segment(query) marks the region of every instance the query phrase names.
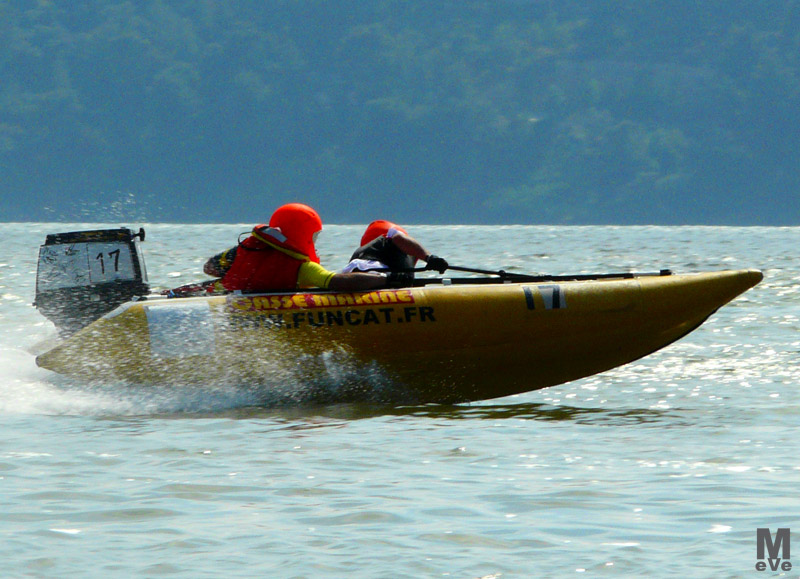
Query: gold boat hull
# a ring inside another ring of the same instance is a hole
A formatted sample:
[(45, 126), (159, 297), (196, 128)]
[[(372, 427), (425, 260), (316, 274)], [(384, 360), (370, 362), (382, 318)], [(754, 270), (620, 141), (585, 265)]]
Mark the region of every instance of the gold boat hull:
[(370, 400), (405, 403), (458, 402), (495, 398), (551, 386), (599, 373), (636, 360), (672, 343), (701, 325), (714, 311), (761, 281), (762, 273), (753, 269), (695, 274), (558, 282), (432, 286), (348, 294), (319, 292), (144, 300), (125, 304), (36, 358), (39, 366), (62, 374), (89, 380), (120, 380), (151, 385), (211, 384), (269, 385), (295, 400), (292, 390), (300, 385), (311, 395), (332, 400)]

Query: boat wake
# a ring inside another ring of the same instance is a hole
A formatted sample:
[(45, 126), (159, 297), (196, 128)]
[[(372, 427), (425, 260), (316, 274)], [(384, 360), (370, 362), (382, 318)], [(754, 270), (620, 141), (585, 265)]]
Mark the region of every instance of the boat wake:
[(0, 414), (27, 414), (124, 416), (221, 413), (249, 408), (277, 408), (357, 402), (403, 404), (414, 404), (413, 396), (397, 385), (377, 366), (357, 363), (344, 350), (328, 351), (318, 356), (305, 356), (289, 361), (257, 361), (260, 379), (252, 383), (243, 384), (235, 379), (198, 383), (173, 382), (156, 384), (135, 384), (104, 379), (87, 381), (65, 377), (37, 367), (33, 355), (22, 350), (6, 349), (0, 354), (9, 371), (4, 374), (4, 386), (0, 391)]

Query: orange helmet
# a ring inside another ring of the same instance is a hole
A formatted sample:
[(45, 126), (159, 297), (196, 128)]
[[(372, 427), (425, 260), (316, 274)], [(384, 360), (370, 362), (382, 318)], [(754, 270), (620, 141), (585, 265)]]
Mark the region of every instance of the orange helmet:
[(269, 222), (270, 227), (278, 228), (285, 235), (289, 242), (314, 262), (320, 263), (314, 245), (314, 234), (322, 230), (322, 223), (321, 219), (315, 210), (307, 205), (299, 203), (289, 203), (278, 208), (272, 215)]
[(391, 222), (384, 220), (377, 220), (370, 223), (364, 233), (361, 239), (361, 246), (364, 246), (380, 236), (385, 236), (392, 227), (407, 235), (407, 232), (401, 227)]

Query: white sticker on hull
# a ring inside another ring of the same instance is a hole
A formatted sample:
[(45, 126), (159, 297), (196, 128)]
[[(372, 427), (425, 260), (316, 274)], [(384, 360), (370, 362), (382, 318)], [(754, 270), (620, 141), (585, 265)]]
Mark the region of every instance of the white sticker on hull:
[(176, 306), (168, 307), (148, 306), (144, 307), (148, 323), (151, 355), (164, 358), (176, 358), (199, 355), (213, 356), (215, 349), (214, 324), (208, 302), (190, 302)]
[[(541, 297), (544, 305), (544, 309), (563, 309), (567, 307), (565, 295), (562, 287), (557, 284), (551, 285), (540, 285), (535, 287)], [(532, 310), (537, 309), (533, 291), (530, 287), (523, 287), (523, 291), (528, 309)]]
[(566, 308), (566, 301), (564, 293), (560, 285), (539, 285), (537, 287), (544, 301), (545, 309), (561, 309)]

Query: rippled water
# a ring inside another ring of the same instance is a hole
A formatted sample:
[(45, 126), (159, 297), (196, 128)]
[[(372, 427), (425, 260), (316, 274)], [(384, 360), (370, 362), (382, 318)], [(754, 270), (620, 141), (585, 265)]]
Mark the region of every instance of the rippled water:
[[(246, 391), (223, 388), (162, 390), (76, 383), (37, 368), (28, 349), (54, 331), (32, 306), (37, 250), (46, 233), (85, 228), (86, 224), (0, 224), (0, 548), (5, 576), (326, 577), (644, 576), (741, 577), (755, 574), (757, 527), (800, 529), (799, 359), (800, 349), (800, 228), (600, 227), (412, 227), (410, 231), (435, 252), (458, 265), (543, 273), (673, 270), (679, 272), (752, 267), (764, 270), (765, 280), (678, 343), (634, 364), (591, 378), (524, 395), (462, 406), (380, 407), (365, 405), (255, 408)], [(207, 256), (230, 245), (246, 226), (174, 226), (146, 225), (148, 238), (143, 246), (153, 286), (172, 287), (202, 278), (200, 267)], [(362, 229), (355, 226), (327, 226), (319, 243), (321, 262), (333, 268), (343, 265)]]

